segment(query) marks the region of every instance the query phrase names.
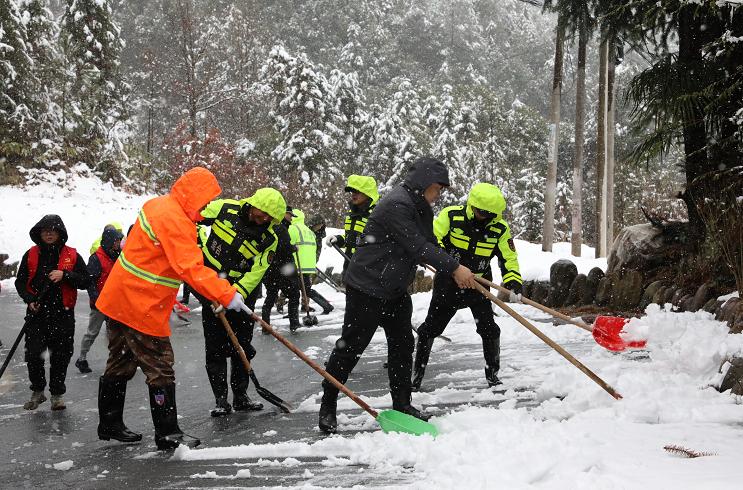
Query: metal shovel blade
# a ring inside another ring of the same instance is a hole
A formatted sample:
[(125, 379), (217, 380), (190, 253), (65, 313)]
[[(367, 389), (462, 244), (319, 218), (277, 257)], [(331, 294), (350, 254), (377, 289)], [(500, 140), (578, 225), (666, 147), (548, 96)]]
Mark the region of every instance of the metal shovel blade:
[(608, 350), (616, 352), (621, 352), (628, 348), (640, 349), (646, 347), (646, 340), (638, 340), (626, 341), (620, 337), (624, 326), (629, 320), (621, 317), (605, 316), (598, 316), (595, 321), (593, 326), (592, 335), (597, 343)]
[(319, 324), (318, 320), (316, 316), (312, 315), (308, 315), (303, 318), (303, 324), (306, 326), (314, 326)]
[(434, 437), (438, 436), (438, 429), (432, 424), (396, 410), (384, 410), (378, 414), (376, 419), (382, 429), (385, 433), (392, 432), (400, 432), (415, 435), (430, 435)]
[(256, 391), (262, 398), (280, 409), (283, 413), (291, 413), (292, 407), (286, 402), (268, 390), (255, 383), (256, 379), (253, 377), (254, 382)]

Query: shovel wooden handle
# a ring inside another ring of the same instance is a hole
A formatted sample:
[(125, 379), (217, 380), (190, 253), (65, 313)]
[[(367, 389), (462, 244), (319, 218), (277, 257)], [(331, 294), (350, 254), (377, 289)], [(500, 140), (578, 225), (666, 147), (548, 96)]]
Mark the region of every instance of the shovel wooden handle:
[(585, 374), (613, 397), (618, 400), (623, 397), (597, 375), (575, 358), (563, 348), (539, 330), (528, 321), (508, 306), (507, 304), (500, 300), (482, 285), (477, 283), (477, 290), (489, 299), (524, 326), (561, 355)]
[(252, 318), (261, 325), (264, 331), (270, 334), (295, 354), (308, 365), (352, 400), (373, 417), (376, 419), (379, 413), (371, 407), (352, 391), (346, 387), (310, 358), (302, 351), (284, 337), (274, 330), (272, 326), (266, 322), (257, 314), (253, 313)]
[[(235, 349), (238, 353), (246, 370), (246, 374), (250, 375), (252, 368), (250, 362), (229, 323), (224, 311), (220, 311), (217, 315), (226, 331)], [(221, 306), (216, 302), (212, 302), (215, 309)]]
[[(525, 304), (532, 306), (553, 316), (554, 317), (558, 318), (577, 326), (587, 331), (592, 332), (593, 328), (589, 325), (581, 321), (572, 318), (563, 314), (558, 311), (536, 302), (526, 297), (522, 296), (521, 301)], [(505, 293), (510, 293), (510, 290), (493, 282), (481, 277), (476, 277), (476, 279), (479, 283)]]

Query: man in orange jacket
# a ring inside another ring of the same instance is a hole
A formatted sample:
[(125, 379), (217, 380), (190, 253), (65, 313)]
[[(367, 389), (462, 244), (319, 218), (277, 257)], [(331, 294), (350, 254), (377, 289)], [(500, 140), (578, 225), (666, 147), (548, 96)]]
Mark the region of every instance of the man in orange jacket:
[(99, 384), (99, 438), (105, 440), (114, 439), (123, 442), (138, 442), (142, 436), (129, 430), (123, 422), (123, 410), (127, 383), (139, 367), (144, 374), (149, 388), (151, 413), (155, 430), (155, 441), (159, 450), (173, 449), (182, 443), (195, 448), (201, 441), (183, 433), (178, 424), (175, 394), (174, 357), (170, 339), (169, 318), (181, 281), (185, 281), (201, 295), (230, 309), (253, 313), (244, 303), (242, 297), (227, 280), (219, 278), (216, 272), (204, 265), (202, 253), (197, 244), (196, 222), (201, 220), (201, 210), (222, 191), (214, 175), (204, 168), (197, 167), (188, 171), (175, 182), (169, 194), (152, 199), (144, 204), (120, 254), (96, 303), (96, 307), (111, 320), (108, 327), (109, 343), (109, 356), (106, 368)]

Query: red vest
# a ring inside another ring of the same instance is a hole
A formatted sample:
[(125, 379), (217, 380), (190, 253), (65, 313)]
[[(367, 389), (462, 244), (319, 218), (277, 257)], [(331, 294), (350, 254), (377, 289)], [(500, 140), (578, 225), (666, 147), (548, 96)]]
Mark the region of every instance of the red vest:
[(101, 273), (97, 281), (96, 287), (99, 294), (102, 290), (104, 285), (114, 265), (115, 261), (108, 256), (101, 246), (96, 250), (95, 255), (97, 256), (101, 266)]
[[(29, 273), (27, 283), (27, 290), (33, 294), (38, 293), (30, 286), (36, 274), (38, 266), (40, 251), (39, 246), (34, 246), (29, 250), (27, 262)], [(64, 245), (60, 252), (58, 266), (58, 270), (65, 271), (72, 271), (76, 263), (77, 253), (75, 249)], [(60, 283), (62, 295), (63, 306), (68, 309), (74, 308), (77, 298), (77, 289), (64, 282)]]

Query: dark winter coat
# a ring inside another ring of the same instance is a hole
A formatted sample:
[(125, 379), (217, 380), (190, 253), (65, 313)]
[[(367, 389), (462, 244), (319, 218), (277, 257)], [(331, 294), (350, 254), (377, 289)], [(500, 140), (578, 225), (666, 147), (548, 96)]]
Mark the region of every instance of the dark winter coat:
[[(62, 281), (56, 284), (48, 279), (48, 274), (58, 268), (60, 252), (68, 239), (67, 231), (60, 217), (56, 215), (46, 215), (35, 225), (31, 229), (29, 235), (34, 242), (39, 248), (39, 260), (36, 273), (31, 280), (31, 287), (36, 293), (30, 292), (27, 288), (29, 273), (28, 261), (29, 251), (24, 254), (19, 267), (15, 283), (16, 290), (25, 303), (41, 301), (41, 308), (51, 312), (64, 311), (61, 284), (65, 284), (78, 289), (87, 289), (90, 280), (84, 259), (77, 253), (74, 267), (72, 271), (65, 271)], [(47, 228), (53, 229), (59, 232), (59, 240), (54, 245), (46, 245), (41, 238), (41, 230)]]
[(277, 247), (270, 265), (265, 275), (273, 279), (285, 274), (287, 267), (294, 271), (294, 264), (293, 253), (296, 249), (291, 243), (286, 221), (282, 221), (280, 224), (274, 225), (273, 230), (277, 238)]
[[(102, 272), (103, 272), (101, 262), (96, 253), (93, 253), (89, 258), (87, 269), (90, 276), (91, 280), (88, 290), (91, 306), (93, 308), (100, 291), (97, 284)], [(113, 246), (115, 241), (123, 239), (123, 234), (115, 229), (105, 229), (102, 235), (100, 247), (109, 258), (114, 261), (118, 258), (121, 250), (114, 250)]]
[(448, 171), (442, 163), (433, 159), (419, 159), (411, 168), (403, 184), (396, 187), (381, 199), (370, 216), (362, 238), (363, 242), (354, 255), (346, 272), (345, 280), (348, 286), (380, 299), (393, 299), (404, 295), (413, 279), (417, 264), (428, 264), (434, 267), (442, 274), (451, 275), (458, 266), (458, 262), (438, 247), (433, 231), (433, 211), (423, 196), (423, 191), (433, 183), (449, 184)]

